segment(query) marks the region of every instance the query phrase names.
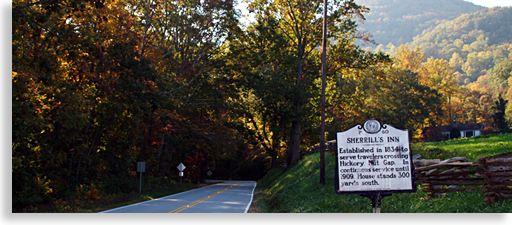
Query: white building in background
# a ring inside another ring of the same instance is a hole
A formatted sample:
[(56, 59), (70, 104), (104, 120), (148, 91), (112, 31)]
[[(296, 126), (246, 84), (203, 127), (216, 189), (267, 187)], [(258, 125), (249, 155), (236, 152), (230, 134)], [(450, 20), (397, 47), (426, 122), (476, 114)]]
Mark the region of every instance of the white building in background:
[(484, 123), (470, 124), (463, 124), (453, 123), (455, 124), (445, 126), (433, 127), (428, 127), (423, 130), (421, 137), (423, 141), (437, 141), (446, 140), (463, 137), (471, 137), (475, 136), (482, 135), (482, 131), (484, 128)]

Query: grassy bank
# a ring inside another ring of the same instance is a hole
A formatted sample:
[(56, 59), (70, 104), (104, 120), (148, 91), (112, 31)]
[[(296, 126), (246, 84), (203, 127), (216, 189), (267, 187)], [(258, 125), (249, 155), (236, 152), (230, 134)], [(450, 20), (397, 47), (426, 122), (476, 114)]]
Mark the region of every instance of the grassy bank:
[[(259, 211), (270, 213), (372, 213), (371, 201), (367, 198), (356, 195), (337, 195), (334, 191), (336, 156), (326, 153), (326, 185), (319, 184), (319, 153), (306, 156), (301, 161), (284, 172), (279, 168), (274, 169), (262, 180), (258, 183), (259, 189)], [(382, 200), (381, 213), (474, 213), (478, 212), (495, 213), (507, 213), (512, 212), (512, 201), (508, 200), (489, 206), (484, 201), (485, 193), (480, 191), (451, 193), (432, 199), (426, 199), (427, 195), (418, 185), (418, 191), (414, 193), (395, 194)], [(512, 134), (504, 134), (432, 143), (416, 143), (411, 146), (414, 154), (421, 154), (423, 158), (438, 158), (443, 159), (455, 156), (466, 156), (471, 162), (481, 156), (491, 155), (511, 151), (512, 143)]]
[(428, 158), (432, 159), (435, 158), (444, 159), (457, 156), (464, 156), (470, 161), (476, 161), (480, 157), (492, 155), (512, 151), (512, 133), (506, 133), (504, 134), (495, 134), (480, 136), (469, 138), (461, 138), (453, 140), (437, 142), (414, 143), (410, 146), (415, 154), (421, 154), (423, 158)]

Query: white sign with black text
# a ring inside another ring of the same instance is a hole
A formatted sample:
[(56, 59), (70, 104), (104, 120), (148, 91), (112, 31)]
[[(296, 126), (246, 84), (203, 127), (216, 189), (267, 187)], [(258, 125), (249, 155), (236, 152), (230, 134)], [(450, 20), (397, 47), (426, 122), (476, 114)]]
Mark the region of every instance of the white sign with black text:
[(336, 192), (340, 193), (382, 191), (389, 192), (413, 192), (416, 190), (414, 186), (413, 173), (412, 154), (410, 148), (408, 130), (401, 130), (387, 124), (381, 125), (376, 119), (370, 119), (365, 122), (363, 126), (359, 125), (343, 132), (337, 132), (337, 176)]

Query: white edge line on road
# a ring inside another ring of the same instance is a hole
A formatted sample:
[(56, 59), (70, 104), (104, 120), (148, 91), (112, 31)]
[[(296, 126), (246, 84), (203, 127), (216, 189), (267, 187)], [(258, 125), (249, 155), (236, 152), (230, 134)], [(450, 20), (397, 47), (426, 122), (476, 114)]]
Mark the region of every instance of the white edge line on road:
[[(106, 213), (112, 211), (121, 209), (129, 207), (134, 206), (148, 202), (158, 200), (165, 199), (167, 198), (176, 196), (182, 194), (200, 189), (205, 188), (211, 186), (218, 185), (220, 184), (212, 184), (214, 185), (210, 185), (199, 188), (194, 189), (183, 192), (178, 193), (171, 195), (162, 197), (157, 199), (153, 199), (141, 202), (128, 205), (111, 209), (103, 211), (97, 212), (100, 213)], [(252, 195), (251, 197), (251, 203), (252, 201)]]
[(247, 213), (252, 203), (254, 194), (254, 191), (257, 185), (257, 182), (253, 182), (255, 183), (252, 191), (251, 198), (248, 205), (247, 206), (244, 213)]

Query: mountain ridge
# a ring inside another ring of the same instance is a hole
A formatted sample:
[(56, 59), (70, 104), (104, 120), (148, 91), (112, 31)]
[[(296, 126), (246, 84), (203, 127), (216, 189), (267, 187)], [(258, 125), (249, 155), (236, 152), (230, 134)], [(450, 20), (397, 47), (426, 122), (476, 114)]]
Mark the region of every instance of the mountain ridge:
[(357, 4), (370, 8), (370, 12), (365, 15), (366, 20), (360, 23), (359, 28), (363, 31), (370, 33), (375, 41), (378, 45), (375, 49), (382, 49), (390, 43), (396, 46), (410, 42), (412, 42), (414, 37), (422, 33), (426, 29), (433, 27), (443, 22), (454, 19), (465, 13), (472, 13), (486, 8), (461, 0), (401, 0), (355, 0)]
[(410, 42), (410, 48), (421, 47), (424, 52), (426, 57), (442, 58), (450, 62), (456, 71), (460, 73), (457, 79), (460, 84), (472, 82), (476, 81), (479, 77), (487, 74), (492, 68), (503, 60), (512, 59), (512, 7), (492, 7), (470, 14), (464, 14), (453, 20), (440, 24), (433, 28), (425, 30), (421, 35), (414, 37), (414, 41)]
[(461, 0), (424, 0), (420, 1), (402, 0), (356, 0), (356, 2), (370, 8), (370, 13), (366, 15), (367, 21), (360, 25), (360, 29), (371, 34), (378, 45), (362, 46), (366, 50), (386, 52), (391, 55), (396, 54), (395, 49), (404, 44), (408, 44), (410, 48), (420, 47), (425, 54), (425, 61), (431, 57), (447, 60), (457, 74), (456, 79), (460, 85), (467, 84), (477, 81), (479, 77), (490, 74), (493, 68), (502, 62), (512, 60), (512, 6), (486, 8)]

